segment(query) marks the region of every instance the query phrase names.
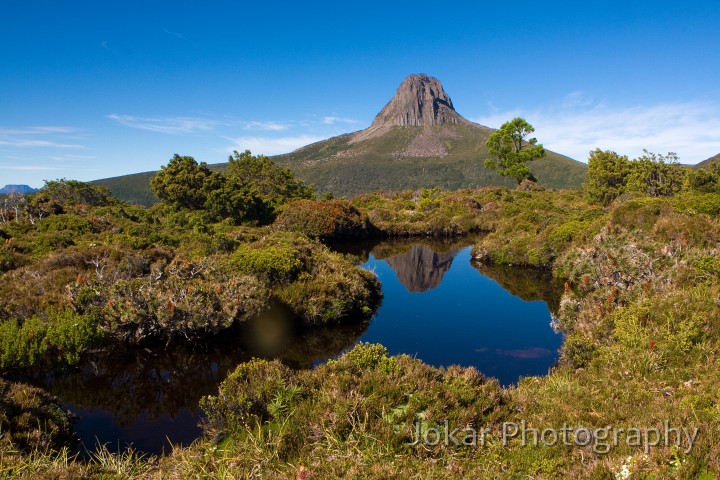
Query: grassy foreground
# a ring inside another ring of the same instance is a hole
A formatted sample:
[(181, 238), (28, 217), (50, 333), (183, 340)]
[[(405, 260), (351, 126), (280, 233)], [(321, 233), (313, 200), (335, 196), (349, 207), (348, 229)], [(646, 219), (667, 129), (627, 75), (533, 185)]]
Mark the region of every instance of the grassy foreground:
[[(608, 207), (590, 206), (577, 191), (525, 191), (489, 188), (447, 193), (428, 191), (362, 196), (353, 203), (380, 230), (390, 234), (458, 233), (481, 230), (489, 232), (475, 245), (474, 256), (480, 261), (502, 265), (529, 265), (549, 269), (567, 284), (555, 319), (566, 335), (560, 364), (547, 376), (522, 379), (517, 386), (505, 389), (472, 368), (435, 369), (406, 356), (389, 357), (380, 345), (360, 345), (339, 359), (310, 371), (293, 371), (277, 362), (258, 360), (239, 366), (222, 384), (217, 395), (201, 401), (208, 416), (204, 437), (188, 448), (176, 448), (171, 455), (157, 459), (139, 458), (132, 453), (116, 456), (100, 451), (93, 462), (81, 463), (49, 448), (29, 450), (6, 434), (0, 459), (0, 475), (7, 477), (48, 478), (425, 478), (716, 478), (720, 468), (720, 225), (717, 194), (685, 194), (670, 198), (622, 197)], [(308, 245), (301, 234), (276, 232), (267, 237), (255, 229), (241, 230), (243, 241), (224, 255), (240, 269), (250, 270), (261, 285), (287, 278), (280, 294), (302, 306), (308, 302), (301, 295), (313, 286), (292, 287), (299, 281), (320, 281), (302, 273), (314, 265), (303, 252), (306, 247), (320, 260), (330, 252)], [(272, 262), (249, 256), (265, 249)], [(297, 253), (289, 253), (266, 239), (274, 238)], [(324, 318), (308, 306), (305, 319)], [(3, 433), (17, 427), (3, 419)], [(39, 421), (37, 431), (46, 432), (49, 424)]]

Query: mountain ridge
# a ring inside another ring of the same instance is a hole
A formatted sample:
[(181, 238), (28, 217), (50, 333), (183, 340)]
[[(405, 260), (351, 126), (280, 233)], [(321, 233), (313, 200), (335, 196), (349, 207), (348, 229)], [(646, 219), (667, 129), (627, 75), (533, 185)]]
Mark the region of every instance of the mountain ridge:
[(13, 193), (28, 194), (36, 192), (40, 190), (33, 188), (28, 185), (24, 184), (8, 184), (1, 188), (0, 189), (0, 194), (7, 195)]

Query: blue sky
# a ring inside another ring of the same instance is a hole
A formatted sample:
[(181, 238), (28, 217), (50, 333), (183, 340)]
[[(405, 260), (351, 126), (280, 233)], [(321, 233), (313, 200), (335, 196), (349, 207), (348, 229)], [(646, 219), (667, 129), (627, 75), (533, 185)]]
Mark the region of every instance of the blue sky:
[(427, 73), (440, 79), (461, 115), (494, 128), (514, 116), (523, 116), (535, 126), (537, 139), (548, 148), (585, 162), (589, 150), (599, 147), (636, 157), (645, 148), (659, 153), (678, 152), (681, 162), (696, 163), (720, 151), (720, 2), (483, 2), (345, 2), (131, 1), (72, 1), (0, 0), (0, 185), (21, 182), (40, 187), (43, 179), (68, 178), (87, 180), (157, 169), (177, 153), (211, 163), (224, 162), (233, 148), (274, 155), (341, 133), (366, 128), (408, 73)]

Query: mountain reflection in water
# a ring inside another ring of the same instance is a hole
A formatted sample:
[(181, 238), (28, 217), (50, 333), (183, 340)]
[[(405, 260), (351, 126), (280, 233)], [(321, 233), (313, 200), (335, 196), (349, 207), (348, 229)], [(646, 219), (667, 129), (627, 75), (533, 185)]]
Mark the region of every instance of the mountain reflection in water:
[(409, 251), (389, 257), (385, 260), (395, 272), (401, 283), (411, 292), (423, 292), (436, 287), (441, 283), (443, 277), (451, 267), (454, 258), (458, 250), (454, 249), (444, 252), (436, 252), (426, 245), (419, 244), (411, 246)]

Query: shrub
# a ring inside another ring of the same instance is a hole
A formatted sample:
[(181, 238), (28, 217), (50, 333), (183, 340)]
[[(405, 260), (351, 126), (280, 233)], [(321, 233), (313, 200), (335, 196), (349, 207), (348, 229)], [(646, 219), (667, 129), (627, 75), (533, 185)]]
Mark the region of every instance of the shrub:
[(592, 358), (596, 348), (591, 339), (580, 335), (575, 334), (567, 337), (563, 346), (562, 353), (563, 360), (569, 364), (573, 368), (582, 368), (588, 365)]
[(367, 235), (368, 231), (367, 221), (354, 206), (345, 200), (325, 200), (321, 201), (309, 200), (297, 200), (287, 205), (275, 221), (274, 226), (280, 230), (298, 232), (302, 233), (312, 238), (317, 238), (323, 241), (333, 241), (362, 238)]
[[(201, 407), (207, 415), (209, 427), (214, 430), (234, 434), (242, 433), (247, 426), (251, 426), (255, 423), (261, 423), (272, 418), (274, 414), (279, 416), (284, 409), (286, 412), (294, 398), (293, 394), (285, 394), (289, 390), (294, 390), (289, 381), (292, 376), (291, 370), (277, 360), (273, 361), (255, 359), (239, 365), (222, 383), (217, 396), (203, 397), (200, 402)], [(284, 408), (278, 408), (276, 403), (285, 402)]]
[[(40, 389), (20, 383), (11, 383), (0, 378), (0, 449), (3, 453), (2, 470), (2, 478), (14, 478), (28, 474), (29, 460), (13, 473), (12, 458), (17, 448), (26, 452), (48, 452), (54, 449), (74, 446), (76, 441), (73, 437), (73, 430), (70, 416), (58, 399)], [(40, 479), (55, 476), (47, 474), (29, 474)]]
[(52, 216), (42, 220), (37, 223), (37, 231), (42, 232), (72, 232), (73, 234), (80, 235), (88, 233), (94, 230), (92, 223), (88, 219), (78, 215), (72, 214), (63, 214), (61, 215)]
[(68, 309), (63, 310), (52, 310), (47, 313), (47, 318), (43, 320), (36, 316), (28, 318), (20, 323), (12, 319), (0, 323), (0, 368), (19, 367), (27, 367), (35, 365), (44, 360), (54, 361), (67, 364), (74, 364), (78, 362), (82, 352), (100, 344), (104, 338), (104, 334), (100, 328), (100, 322), (98, 317), (94, 315), (79, 315)]
[(264, 247), (248, 244), (241, 244), (233, 254), (232, 265), (240, 272), (257, 276), (273, 282), (288, 281), (296, 277), (303, 270), (303, 264), (298, 251), (290, 246), (278, 245), (272, 245)]
[(671, 209), (670, 203), (664, 199), (645, 197), (628, 200), (620, 204), (612, 211), (610, 220), (612, 224), (619, 225), (629, 229), (649, 230), (663, 213), (668, 213)]
[(688, 200), (687, 203), (691, 209), (697, 212), (717, 217), (720, 216), (720, 195), (716, 193), (709, 193), (707, 194), (699, 194), (688, 196)]
[(395, 357), (389, 357), (387, 348), (380, 344), (363, 343), (362, 342), (357, 345), (345, 355), (345, 359), (353, 364), (360, 370), (371, 369), (376, 369), (386, 373), (390, 373), (398, 368)]
[(576, 238), (584, 233), (587, 228), (587, 223), (575, 220), (571, 220), (554, 228), (548, 235), (548, 239), (553, 250), (560, 251), (562, 246), (572, 242)]

